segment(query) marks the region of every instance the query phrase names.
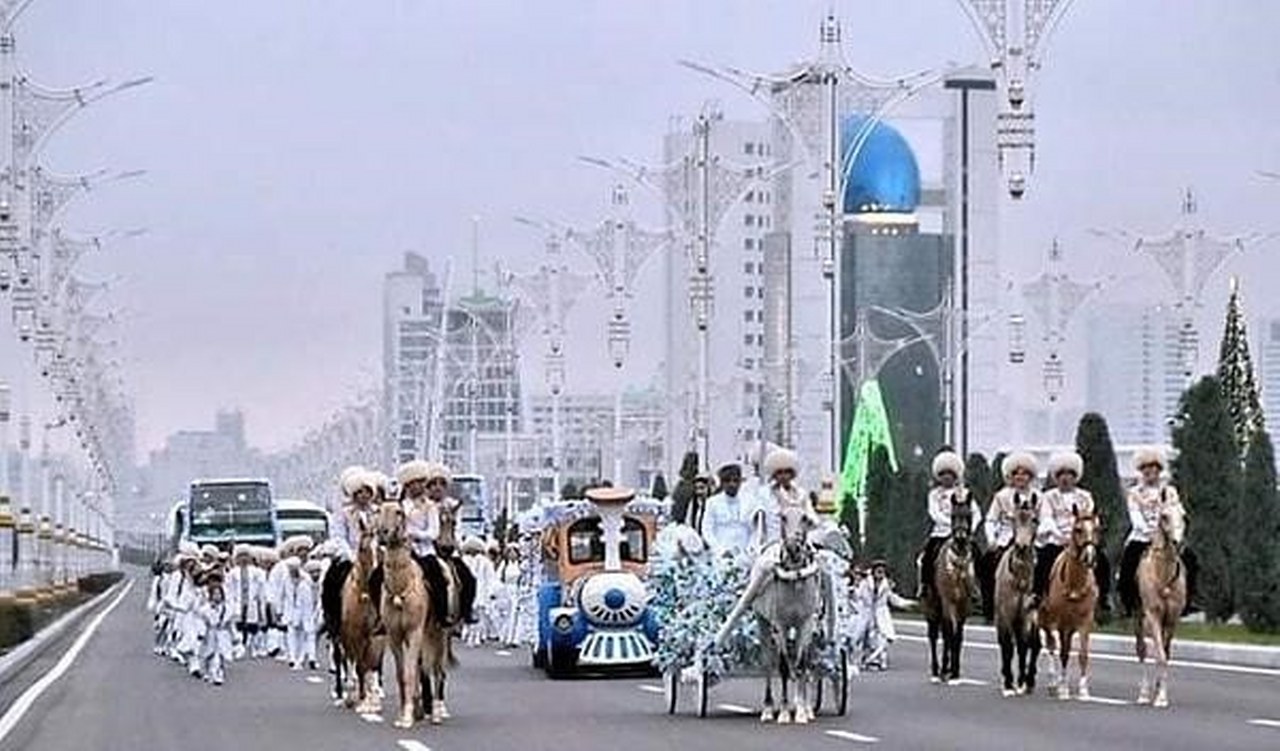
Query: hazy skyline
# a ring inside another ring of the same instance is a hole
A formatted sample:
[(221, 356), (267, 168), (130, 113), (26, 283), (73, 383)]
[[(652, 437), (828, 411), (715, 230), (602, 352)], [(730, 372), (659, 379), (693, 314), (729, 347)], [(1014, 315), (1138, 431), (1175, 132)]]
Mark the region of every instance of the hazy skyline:
[[(146, 168), (148, 176), (89, 194), (63, 214), (61, 225), (86, 232), (146, 227), (149, 231), (84, 262), (83, 277), (119, 277), (110, 301), (130, 311), (122, 328), (128, 384), (137, 399), (140, 451), (157, 447), (172, 430), (209, 426), (220, 406), (244, 409), (251, 443), (270, 448), (288, 445), (379, 378), (381, 282), (407, 249), (424, 254), (440, 270), (451, 255), (459, 274), (468, 269), (471, 216), (480, 215), (482, 261), (529, 269), (540, 257), (541, 237), (510, 220), (518, 214), (592, 225), (607, 207), (610, 174), (576, 163), (580, 153), (657, 161), (669, 118), (718, 99), (730, 117), (763, 117), (762, 110), (727, 87), (676, 66), (679, 57), (772, 72), (813, 54), (825, 2), (701, 0), (366, 2), (329, 0), (225, 3), (38, 0), (17, 25), (18, 59), (31, 78), (53, 87), (153, 74), (152, 85), (100, 103), (77, 116), (45, 149), (45, 163), (60, 172)], [(1230, 2), (1077, 0), (1051, 40), (1036, 86), (1037, 168), (1025, 201), (1002, 208), (1002, 253), (1012, 279), (1035, 274), (1053, 237), (1061, 239), (1073, 274), (1155, 275), (1152, 267), (1089, 233), (1090, 228), (1121, 228), (1156, 236), (1174, 227), (1184, 187), (1195, 187), (1202, 223), (1221, 233), (1279, 230), (1280, 183), (1259, 178), (1257, 170), (1280, 170), (1280, 56), (1273, 51), (1280, 3)], [(987, 59), (977, 35), (955, 0), (867, 0), (834, 4), (843, 22), (846, 56), (859, 70), (882, 75)], [(1280, 271), (1273, 243), (1233, 260), (1226, 271), (1244, 274), (1251, 313), (1280, 314), (1265, 285)], [(584, 304), (570, 331), (571, 363), (603, 361), (604, 305)], [(656, 357), (656, 314), (636, 315), (631, 376), (646, 381)], [(1206, 295), (1201, 348), (1216, 351), (1227, 273)], [(598, 370), (579, 366), (569, 373), (569, 389), (604, 386)], [(1152, 298), (1160, 286), (1126, 280), (1107, 294)], [(641, 280), (659, 294), (660, 265), (653, 262)], [(657, 208), (637, 193), (638, 215), (656, 220)]]

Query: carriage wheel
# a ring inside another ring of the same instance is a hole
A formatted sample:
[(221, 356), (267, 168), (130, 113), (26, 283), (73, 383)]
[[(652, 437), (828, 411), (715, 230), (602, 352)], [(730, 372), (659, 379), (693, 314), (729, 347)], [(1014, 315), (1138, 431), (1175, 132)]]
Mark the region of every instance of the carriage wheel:
[(822, 677), (816, 681), (815, 692), (813, 707), (813, 712), (816, 717), (821, 711), (824, 699), (824, 686), (827, 679)]
[(698, 701), (698, 717), (705, 718), (708, 713), (709, 688), (705, 670), (699, 670), (697, 681)]
[(665, 693), (667, 701), (667, 710), (668, 714), (674, 715), (677, 707), (678, 693), (678, 675), (674, 668), (669, 668), (663, 673)]
[(838, 676), (832, 680), (838, 689), (837, 700), (837, 715), (841, 717), (846, 716), (848, 708), (849, 690), (849, 656), (847, 650), (843, 648), (840, 651), (840, 660)]

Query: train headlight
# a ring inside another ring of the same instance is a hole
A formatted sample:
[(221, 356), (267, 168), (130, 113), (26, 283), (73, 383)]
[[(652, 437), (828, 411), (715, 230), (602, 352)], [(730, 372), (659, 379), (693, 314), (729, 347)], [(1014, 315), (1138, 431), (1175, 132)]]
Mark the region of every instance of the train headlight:
[(563, 633), (567, 633), (571, 631), (573, 627), (573, 618), (567, 614), (561, 614), (555, 618), (553, 624), (555, 629)]

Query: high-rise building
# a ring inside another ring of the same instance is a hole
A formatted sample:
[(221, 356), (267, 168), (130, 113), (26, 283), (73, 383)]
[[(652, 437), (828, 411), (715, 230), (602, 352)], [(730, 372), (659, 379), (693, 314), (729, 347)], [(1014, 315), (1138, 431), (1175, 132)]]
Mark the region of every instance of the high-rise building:
[(493, 476), (498, 470), (480, 449), (486, 437), (520, 431), (520, 391), (518, 359), (513, 335), (517, 305), (512, 301), (488, 295), (476, 285), (467, 295), (450, 300), (447, 279), (443, 289), (425, 258), (408, 252), (402, 270), (387, 274), (384, 286), (384, 396), (391, 434), (388, 453), (396, 463), (423, 456), (441, 460), (457, 471), (474, 471)]
[[(714, 297), (709, 326), (709, 389), (711, 393), (708, 438), (711, 456), (705, 458), (710, 465), (741, 459), (747, 447), (759, 439), (764, 349), (764, 237), (771, 230), (773, 194), (765, 173), (772, 160), (769, 123), (712, 119), (708, 139), (709, 158), (719, 167), (750, 175), (736, 195), (728, 195), (724, 186), (717, 185), (708, 206), (728, 205), (716, 226), (712, 228), (708, 257)], [(693, 277), (692, 237), (696, 226), (672, 229), (678, 239), (687, 240), (666, 256), (666, 344), (665, 375), (669, 414), (664, 441), (671, 451), (669, 461), (676, 464), (684, 452), (696, 449), (694, 424), (699, 368), (699, 344), (690, 296)], [(687, 126), (670, 132), (664, 140), (665, 163), (684, 165), (676, 178), (665, 181), (666, 202), (692, 218), (700, 215), (702, 200), (696, 165), (697, 139)]]
[[(615, 396), (607, 394), (565, 394), (561, 397), (560, 414), (562, 441), (562, 482), (578, 485), (604, 479), (645, 489), (650, 487), (655, 476), (665, 470), (662, 464), (665, 453), (662, 443), (668, 408), (661, 389), (631, 389), (622, 394), (622, 445), (617, 447), (614, 440), (615, 412)], [(534, 395), (529, 404), (529, 424), (545, 469), (550, 470), (553, 435), (553, 408), (551, 395)], [(621, 481), (608, 477), (614, 465), (614, 450), (621, 450), (623, 473)]]
[(433, 425), (431, 406), (435, 395), (440, 347), (439, 334), (444, 324), (444, 292), (427, 259), (413, 253), (405, 253), (403, 269), (389, 273), (385, 277), (383, 293), (383, 363), (385, 424), (389, 431), (385, 453), (392, 465), (409, 459), (429, 455), (427, 448), (433, 441), (430, 436)]
[(1267, 430), (1274, 440), (1280, 440), (1280, 319), (1271, 318), (1260, 321), (1257, 328), (1260, 341), (1257, 347), (1258, 357), (1258, 371), (1262, 403)]
[(1171, 420), (1176, 414), (1185, 382), (1179, 354), (1177, 318), (1167, 307), (1153, 305), (1112, 304), (1096, 306), (1087, 321), (1087, 360), (1088, 372), (1085, 409), (1104, 415), (1114, 443), (1127, 445), (1164, 444), (1168, 440)]

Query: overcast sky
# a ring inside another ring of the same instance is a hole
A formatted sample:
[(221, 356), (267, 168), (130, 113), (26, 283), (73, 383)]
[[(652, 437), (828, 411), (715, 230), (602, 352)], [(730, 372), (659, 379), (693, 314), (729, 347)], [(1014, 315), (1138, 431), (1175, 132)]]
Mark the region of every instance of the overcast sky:
[[(822, 0), (240, 0), (37, 0), (17, 28), (18, 58), (36, 80), (59, 87), (106, 77), (156, 76), (153, 85), (99, 104), (78, 116), (49, 144), (45, 161), (56, 170), (147, 169), (146, 178), (94, 193), (63, 215), (67, 228), (92, 232), (143, 227), (150, 231), (86, 263), (85, 277), (121, 277), (111, 299), (130, 311), (124, 327), (128, 381), (136, 393), (141, 447), (155, 447), (172, 430), (210, 425), (215, 408), (237, 406), (246, 410), (251, 441), (267, 447), (286, 446), (380, 374), (380, 279), (411, 248), (442, 264), (452, 254), (466, 268), (471, 216), (479, 214), (485, 267), (500, 256), (516, 267), (536, 264), (540, 238), (510, 220), (515, 213), (592, 224), (607, 204), (610, 175), (575, 162), (580, 153), (657, 160), (668, 117), (717, 98), (730, 115), (759, 117), (761, 111), (726, 88), (675, 65), (680, 57), (769, 71), (814, 54)], [(1203, 223), (1220, 232), (1280, 229), (1280, 184), (1256, 176), (1257, 169), (1280, 170), (1280, 56), (1275, 45), (1280, 3), (1251, 0), (1077, 0), (1051, 41), (1036, 88), (1039, 161), (1027, 200), (1003, 212), (1004, 251), (1012, 278), (1032, 274), (1053, 236), (1062, 238), (1072, 270), (1084, 278), (1115, 267), (1139, 274), (1148, 267), (1088, 233), (1092, 226), (1161, 234), (1175, 224), (1183, 186), (1196, 186)], [(846, 54), (856, 68), (881, 74), (987, 59), (957, 0), (848, 0), (834, 4), (844, 20)], [(1280, 313), (1269, 286), (1277, 277), (1274, 244), (1236, 260), (1253, 313)], [(571, 360), (603, 358), (603, 306), (587, 306), (572, 331)], [(1226, 277), (1207, 301), (1205, 340), (1215, 343)], [(575, 366), (569, 387), (599, 387), (594, 368)], [(657, 328), (656, 317), (638, 316), (638, 341)], [(651, 362), (659, 353), (638, 343), (636, 357)], [(1112, 294), (1140, 294), (1137, 282)], [(656, 282), (656, 263), (643, 281)]]

